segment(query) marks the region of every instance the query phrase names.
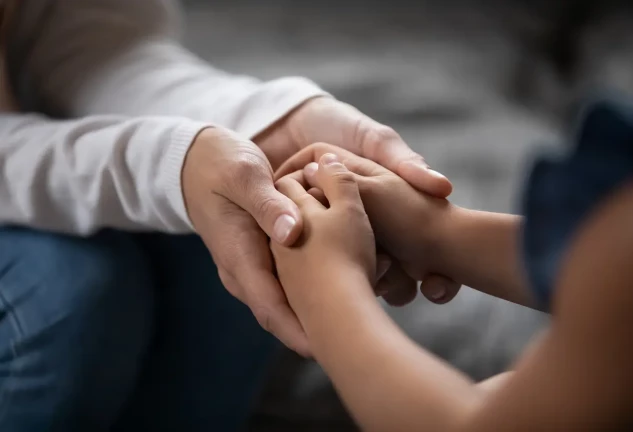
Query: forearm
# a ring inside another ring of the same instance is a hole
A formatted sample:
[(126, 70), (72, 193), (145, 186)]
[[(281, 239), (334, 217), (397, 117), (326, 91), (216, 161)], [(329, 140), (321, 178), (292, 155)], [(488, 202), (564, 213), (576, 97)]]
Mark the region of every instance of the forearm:
[(531, 294), (521, 265), (520, 254), (520, 240), (522, 220), (519, 216), (470, 210), (452, 206), (446, 216), (438, 220), (436, 250), (433, 260), (438, 273), (446, 275), (458, 282), (490, 295), (529, 307), (536, 307), (535, 301)]
[[(130, 115), (173, 115), (221, 125), (251, 138), (306, 100), (325, 93), (314, 84), (302, 78), (287, 78), (265, 83), (249, 77), (231, 75), (210, 66), (182, 47), (177, 40), (179, 25), (178, 11), (173, 2), (161, 0), (65, 0), (57, 3), (36, 27), (28, 28), (28, 13), (19, 14), (25, 23), (15, 23), (19, 28), (12, 33), (11, 46), (21, 54), (12, 58), (13, 77), (19, 81), (29, 78), (29, 93), (18, 93), (19, 98), (30, 110), (49, 112), (65, 117), (110, 113)], [(24, 0), (23, 10), (28, 11), (28, 4), (39, 0)], [(25, 89), (18, 82), (16, 89)]]
[(4, 179), (0, 187), (0, 224), (17, 224), (42, 229), (87, 235), (103, 228), (146, 230), (186, 233), (193, 231), (185, 209), (180, 180), (183, 161), (191, 143), (205, 124), (172, 118), (146, 118), (130, 119), (108, 116), (90, 117), (74, 121), (52, 121), (36, 115), (3, 115), (0, 124), (0, 178)]
[[(364, 430), (373, 431), (451, 430), (453, 423), (459, 421), (479, 398), (479, 392), (467, 378), (415, 345), (396, 325), (387, 315), (373, 296), (368, 281), (362, 277), (348, 274), (342, 277), (334, 284), (315, 286), (321, 293), (317, 300), (291, 301), (307, 333), (310, 345), (317, 359), (327, 372), (351, 413)], [(366, 288), (359, 296), (364, 284)]]

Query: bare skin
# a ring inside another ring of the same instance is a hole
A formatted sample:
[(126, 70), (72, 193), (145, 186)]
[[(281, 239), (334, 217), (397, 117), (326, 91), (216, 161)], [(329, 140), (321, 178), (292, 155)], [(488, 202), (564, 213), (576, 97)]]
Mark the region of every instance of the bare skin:
[[(317, 168), (291, 174), (277, 181), (278, 189), (296, 203), (303, 215), (304, 233), (297, 247), (289, 248), (273, 244), (272, 248), (283, 288), (308, 337), (315, 356), (328, 373), (354, 418), (365, 431), (451, 431), (628, 430), (633, 422), (633, 368), (629, 367), (633, 350), (628, 333), (632, 324), (633, 296), (633, 183), (627, 185), (600, 205), (577, 234), (567, 254), (556, 283), (552, 325), (532, 349), (518, 363), (513, 373), (479, 386), (411, 341), (383, 311), (370, 289), (375, 273), (374, 262), (366, 250), (373, 234), (368, 224), (387, 224), (365, 211), (368, 199), (358, 173), (331, 158), (321, 160)], [(504, 295), (503, 284), (510, 286), (506, 295), (519, 300), (525, 287), (520, 274), (515, 274), (519, 266), (516, 252), (511, 252), (521, 224), (517, 217), (470, 213), (444, 205), (430, 208), (411, 200), (401, 202), (399, 218), (409, 218), (402, 244), (426, 238), (418, 233), (420, 219), (429, 215), (414, 212), (416, 208), (433, 213), (433, 241), (456, 243), (449, 246), (420, 244), (420, 248), (450, 248), (461, 253), (457, 260), (474, 261), (466, 265), (452, 262), (451, 254), (439, 253), (437, 265), (446, 270), (449, 277), (485, 282), (497, 280), (497, 292)], [(475, 242), (478, 225), (484, 232), (497, 230), (500, 241)], [(315, 186), (322, 190), (329, 206), (325, 206), (305, 190)], [(480, 266), (487, 257), (506, 258), (495, 264), (503, 270)], [(390, 197), (402, 195), (392, 184)]]
[[(213, 256), (223, 283), (229, 292), (250, 307), (260, 324), (289, 347), (302, 355), (310, 356), (310, 349), (305, 334), (287, 301), (285, 295), (274, 274), (274, 267), (268, 243), (269, 237), (279, 244), (290, 245), (298, 238), (303, 226), (301, 215), (294, 203), (274, 188), (273, 170), (296, 152), (314, 142), (324, 140), (385, 165), (400, 175), (421, 191), (443, 197), (450, 194), (452, 186), (446, 177), (429, 169), (422, 157), (411, 150), (401, 137), (392, 129), (375, 121), (349, 105), (329, 97), (319, 97), (307, 101), (251, 141), (223, 128), (209, 128), (200, 133), (187, 154), (182, 172), (182, 188), (191, 221)], [(396, 265), (392, 265), (382, 280), (379, 289), (387, 289), (400, 305), (415, 297), (415, 283)], [(451, 281), (438, 280), (451, 286)]]
[[(457, 294), (460, 283), (492, 295), (529, 307), (536, 306), (522, 274), (518, 258), (518, 231), (521, 221), (517, 216), (473, 211), (454, 206), (445, 199), (421, 194), (395, 173), (371, 161), (329, 144), (318, 143), (303, 149), (281, 166), (276, 174), (276, 178), (303, 169), (309, 192), (322, 200), (320, 189), (315, 187), (317, 162), (325, 153), (335, 154), (354, 175), (377, 240), (389, 254), (400, 262), (411, 278), (422, 281), (421, 291), (430, 300), (436, 303), (447, 303)], [(440, 296), (433, 295), (438, 284), (444, 287)], [(440, 230), (439, 223), (447, 223), (452, 229)], [(440, 278), (437, 274), (446, 275), (457, 283), (447, 283), (450, 279)], [(481, 250), (482, 242), (495, 246)]]

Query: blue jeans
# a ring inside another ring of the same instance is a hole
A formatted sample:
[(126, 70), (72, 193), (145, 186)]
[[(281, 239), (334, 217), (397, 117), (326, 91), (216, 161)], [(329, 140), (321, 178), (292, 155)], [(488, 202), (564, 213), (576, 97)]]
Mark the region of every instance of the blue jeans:
[(135, 234), (107, 231), (86, 239), (15, 228), (0, 228), (0, 432), (143, 431), (227, 431), (239, 429), (247, 418), (253, 398), (264, 376), (267, 364), (277, 345), (271, 336), (261, 330), (247, 308), (229, 295), (222, 286), (209, 253), (197, 237), (154, 234)]

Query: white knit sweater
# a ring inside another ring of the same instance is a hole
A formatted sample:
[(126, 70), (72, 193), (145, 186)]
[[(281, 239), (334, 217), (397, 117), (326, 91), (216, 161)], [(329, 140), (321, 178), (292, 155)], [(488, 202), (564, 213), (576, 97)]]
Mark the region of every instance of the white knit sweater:
[(325, 93), (313, 83), (302, 78), (284, 78), (268, 82), (227, 74), (202, 61), (180, 45), (177, 40), (179, 18), (177, 8), (168, 0), (21, 0), (18, 12), (11, 18), (6, 44), (6, 72), (1, 79), (7, 79), (23, 113), (9, 111), (8, 94), (1, 95), (0, 132), (0, 224), (14, 224), (84, 235), (104, 227), (173, 232), (192, 232), (192, 227), (185, 210), (180, 181), (184, 157), (193, 139), (200, 130), (211, 125), (222, 125), (252, 138), (306, 99)]

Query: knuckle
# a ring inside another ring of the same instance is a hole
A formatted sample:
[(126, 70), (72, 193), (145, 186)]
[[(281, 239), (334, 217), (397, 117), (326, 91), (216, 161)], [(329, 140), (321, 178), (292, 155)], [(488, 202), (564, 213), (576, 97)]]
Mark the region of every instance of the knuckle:
[(363, 220), (367, 219), (367, 215), (362, 203), (350, 201), (345, 201), (340, 207), (343, 212), (351, 219), (357, 219)]
[(258, 194), (254, 199), (254, 210), (257, 214), (261, 215), (265, 215), (276, 210), (279, 204), (278, 200), (273, 197), (268, 195)]
[(421, 163), (426, 166), (428, 167), (428, 164), (423, 156), (413, 151), (411, 151), (410, 155), (402, 160), (402, 162), (408, 162)]
[(255, 305), (251, 307), (252, 312), (260, 326), (269, 333), (273, 333), (272, 316), (270, 309), (264, 306), (260, 305)]
[(400, 139), (400, 135), (391, 127), (384, 125), (379, 125), (373, 128), (374, 132), (373, 134), (374, 138), (380, 142), (390, 141), (393, 140)]
[(337, 147), (333, 145), (323, 142), (317, 142), (307, 146), (318, 154), (323, 154), (327, 152), (330, 152)]
[(218, 268), (218, 274), (222, 284), (229, 293), (234, 297), (240, 301), (244, 302), (243, 294), (240, 286), (232, 275), (223, 268)]
[(382, 147), (385, 143), (400, 139), (399, 134), (391, 127), (365, 119), (361, 119), (356, 126), (354, 136), (354, 142), (358, 143), (360, 152), (363, 156), (374, 159)]
[(262, 162), (259, 157), (246, 153), (242, 153), (232, 161), (231, 169), (226, 171), (228, 176), (243, 183), (249, 183), (250, 181), (262, 166)]
[(309, 194), (305, 194), (295, 198), (294, 200), (297, 205), (302, 208), (306, 208), (306, 207), (314, 202), (314, 198), (310, 195)]
[(399, 139), (400, 137), (398, 133), (392, 128), (388, 126), (382, 125), (378, 125), (369, 129), (365, 135), (366, 145), (372, 148), (377, 148), (387, 142)]
[(355, 185), (356, 183), (355, 177), (352, 172), (348, 171), (341, 163), (340, 166), (333, 166), (334, 172), (331, 173), (331, 176), (335, 179), (337, 183), (346, 184), (350, 184)]
[(235, 281), (236, 274), (235, 270), (239, 261), (235, 253), (223, 253), (219, 258), (218, 263), (223, 269), (220, 274), (221, 279), (223, 283)]
[(218, 274), (220, 279), (224, 286), (228, 289), (230, 284), (231, 286), (232, 284), (232, 277), (223, 267), (219, 267), (221, 268), (218, 268)]

